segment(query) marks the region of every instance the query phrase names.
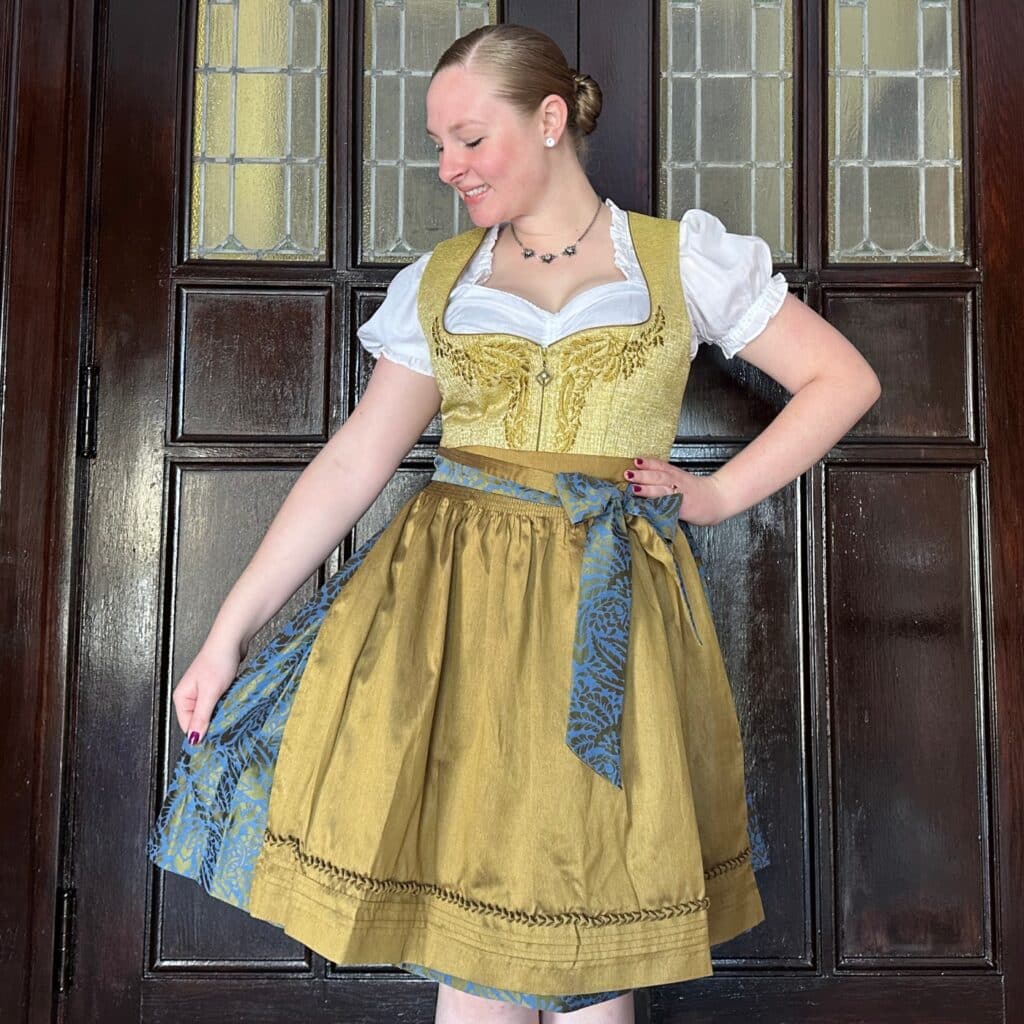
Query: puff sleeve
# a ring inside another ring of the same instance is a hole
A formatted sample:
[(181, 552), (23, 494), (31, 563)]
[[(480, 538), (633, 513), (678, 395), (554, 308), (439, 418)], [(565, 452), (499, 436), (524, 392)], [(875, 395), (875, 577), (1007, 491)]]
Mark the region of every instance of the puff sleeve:
[(383, 354), (389, 359), (424, 375), (433, 376), (429, 347), (420, 325), (417, 306), (419, 284), (431, 254), (427, 253), (401, 269), (390, 282), (384, 299), (376, 311), (356, 332), (362, 347), (377, 360)]
[(685, 299), (693, 327), (692, 356), (700, 342), (718, 345), (727, 357), (731, 358), (762, 331), (770, 318), (779, 311), (787, 293), (787, 284), (783, 273), (772, 274), (772, 256), (768, 245), (760, 236), (734, 234), (727, 231), (721, 220), (704, 210), (690, 209), (681, 218), (680, 243), (680, 269)]

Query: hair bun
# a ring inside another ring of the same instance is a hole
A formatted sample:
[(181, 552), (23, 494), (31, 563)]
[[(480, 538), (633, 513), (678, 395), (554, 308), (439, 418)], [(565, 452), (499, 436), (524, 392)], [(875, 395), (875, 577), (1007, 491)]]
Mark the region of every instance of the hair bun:
[(586, 135), (593, 131), (602, 105), (602, 92), (592, 77), (572, 68), (574, 120), (581, 135)]

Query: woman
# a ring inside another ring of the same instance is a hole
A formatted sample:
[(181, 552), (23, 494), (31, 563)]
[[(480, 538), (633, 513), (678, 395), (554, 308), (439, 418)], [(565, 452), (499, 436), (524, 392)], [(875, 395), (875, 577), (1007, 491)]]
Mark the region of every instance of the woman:
[[(427, 129), (439, 152), (439, 175), (460, 196), (476, 225), (399, 272), (360, 339), (378, 361), (364, 395), (347, 421), (301, 475), (174, 693), (175, 711), (188, 738), (148, 851), (158, 865), (198, 879), (213, 894), (275, 924), (337, 963), (395, 963), (438, 982), (437, 1021), (633, 1020), (632, 988), (709, 975), (710, 948), (763, 920), (748, 834), (740, 737), (729, 685), (685, 523), (719, 524), (790, 482), (822, 456), (871, 406), (881, 391), (873, 370), (841, 335), (786, 291), (761, 239), (727, 234), (715, 217), (691, 210), (680, 224), (621, 210), (595, 193), (580, 162), (583, 136), (593, 130), (602, 98), (595, 82), (571, 69), (551, 39), (516, 25), (478, 29), (454, 43), (437, 64), (427, 95)], [(713, 474), (697, 476), (668, 463), (690, 361), (699, 339), (720, 344), (776, 378), (794, 396), (763, 434)], [(235, 680), (250, 639), (353, 528), (440, 408), (444, 428), (434, 476)]]

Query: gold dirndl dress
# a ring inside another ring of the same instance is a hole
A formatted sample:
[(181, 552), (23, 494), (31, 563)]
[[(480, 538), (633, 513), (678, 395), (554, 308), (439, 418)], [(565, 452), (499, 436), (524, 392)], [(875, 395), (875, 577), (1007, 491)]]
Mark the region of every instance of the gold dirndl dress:
[(477, 227), (437, 245), (420, 282), (419, 312), (442, 397), (442, 442), (433, 476), (222, 696), (203, 744), (184, 747), (147, 850), (158, 866), (198, 879), (211, 893), (269, 921), (337, 964), (389, 963), (482, 994), (547, 1009), (572, 1009), (633, 989), (710, 975), (710, 948), (764, 920), (753, 864), (739, 723), (697, 561), (677, 518), (679, 497), (656, 499), (630, 495), (622, 475), (636, 455), (668, 459), (688, 374), (691, 329), (678, 268), (679, 222), (628, 212), (630, 231), (652, 300), (645, 323), (586, 329), (546, 347), (510, 334), (452, 334), (442, 319), (451, 292), (486, 232)]

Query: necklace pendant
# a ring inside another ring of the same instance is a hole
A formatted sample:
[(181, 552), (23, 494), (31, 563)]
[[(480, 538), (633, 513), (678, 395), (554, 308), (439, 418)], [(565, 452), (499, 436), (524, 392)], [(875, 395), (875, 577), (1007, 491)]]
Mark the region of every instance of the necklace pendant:
[(527, 259), (535, 255), (535, 251), (529, 248), (523, 248), (522, 253), (524, 259)]
[(541, 260), (547, 264), (548, 264), (557, 258), (555, 254), (549, 253), (545, 253), (540, 256)]
[(570, 256), (575, 255), (576, 251), (576, 244), (572, 244), (568, 246), (563, 250), (563, 254)]

